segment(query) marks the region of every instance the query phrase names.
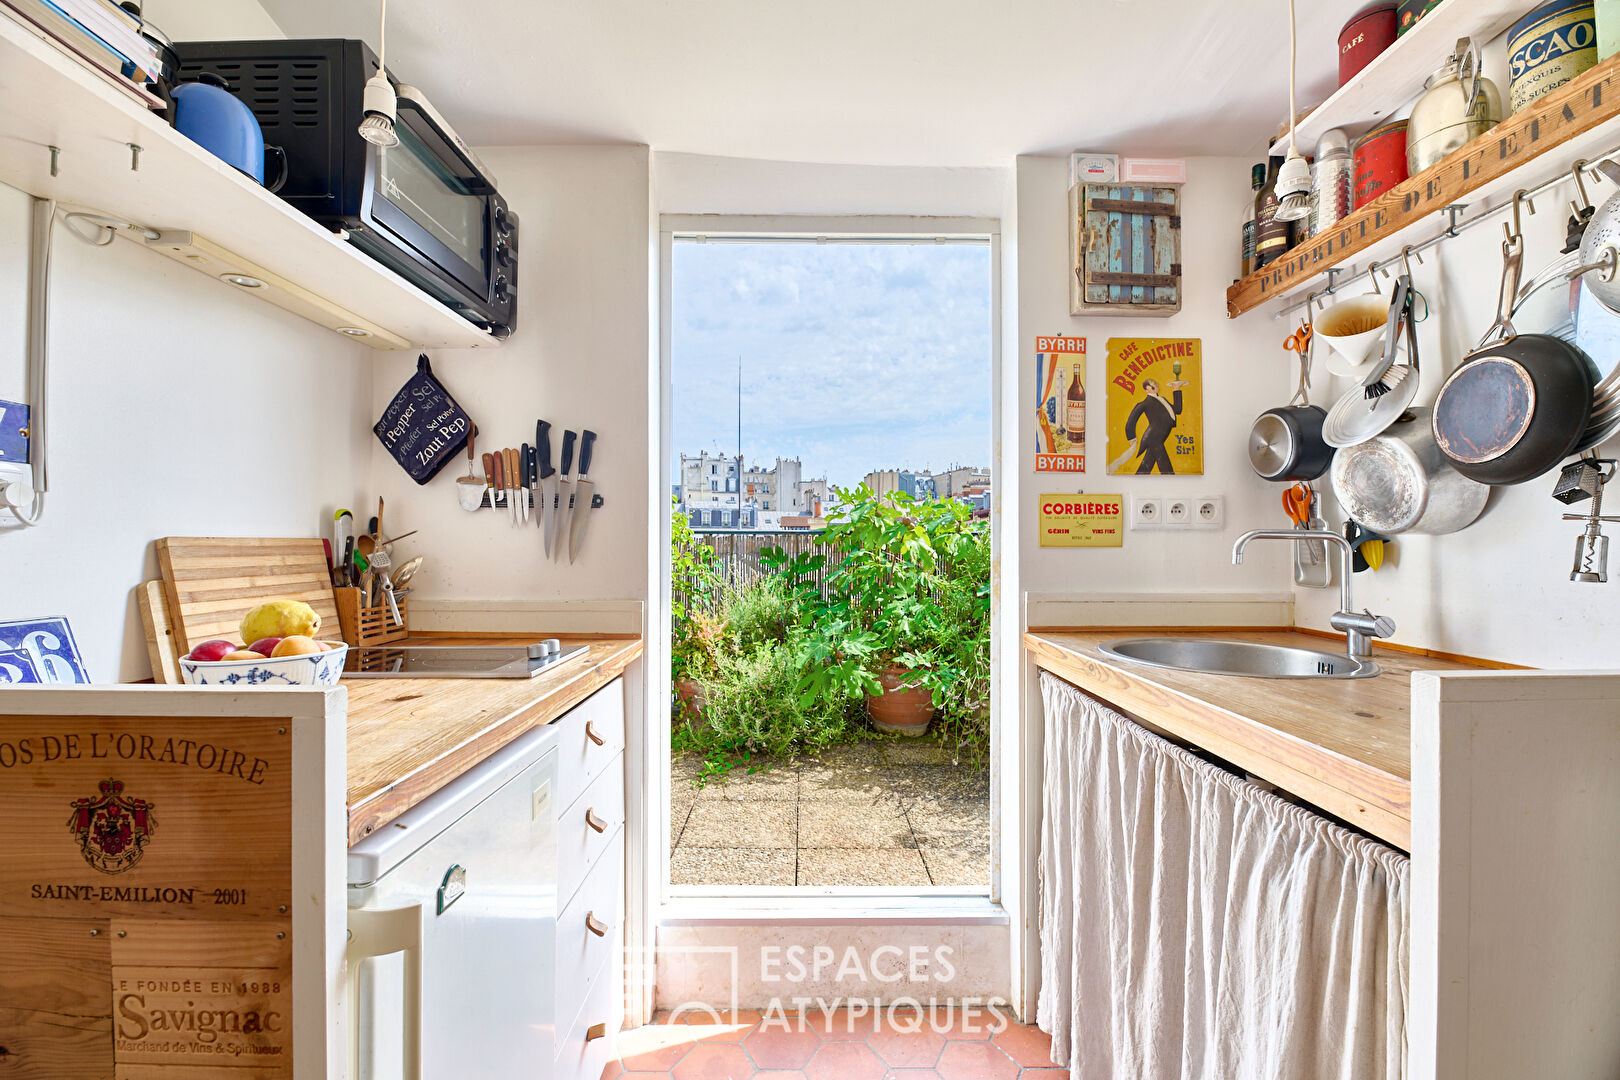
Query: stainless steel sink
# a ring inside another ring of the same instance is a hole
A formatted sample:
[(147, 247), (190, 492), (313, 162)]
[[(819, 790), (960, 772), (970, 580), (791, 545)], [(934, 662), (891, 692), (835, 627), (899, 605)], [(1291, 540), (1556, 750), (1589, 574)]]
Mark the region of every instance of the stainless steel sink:
[(1207, 638), (1152, 637), (1111, 641), (1098, 647), (1102, 653), (1121, 660), (1148, 666), (1205, 673), (1279, 679), (1343, 679), (1375, 677), (1382, 671), (1372, 660), (1356, 660), (1345, 655), (1270, 644)]

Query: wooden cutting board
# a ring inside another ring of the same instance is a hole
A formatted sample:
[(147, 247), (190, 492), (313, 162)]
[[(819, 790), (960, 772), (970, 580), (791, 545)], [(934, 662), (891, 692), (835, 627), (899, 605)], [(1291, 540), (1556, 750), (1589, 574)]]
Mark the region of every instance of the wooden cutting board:
[(321, 540), (309, 538), (200, 538), (170, 537), (157, 540), (158, 559), (178, 656), (187, 653), (193, 645), (217, 638), (238, 641), (241, 618), (254, 606), (269, 599), (286, 598), (307, 602), (322, 619), (317, 638), (341, 641), (341, 630)]

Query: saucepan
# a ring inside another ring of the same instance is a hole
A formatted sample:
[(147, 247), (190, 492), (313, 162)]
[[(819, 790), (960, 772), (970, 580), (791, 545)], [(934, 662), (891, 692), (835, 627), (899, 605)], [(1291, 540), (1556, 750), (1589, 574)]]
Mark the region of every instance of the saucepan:
[(1433, 434), (1441, 452), (1462, 475), (1483, 483), (1501, 485), (1522, 483), (1552, 470), (1580, 444), (1591, 417), (1595, 367), (1574, 344), (1548, 334), (1517, 334), (1510, 314), (1518, 292), (1523, 246), (1519, 226), (1519, 205), (1526, 192), (1514, 196), (1513, 224), (1503, 243), (1503, 271), (1497, 319), (1476, 348), (1441, 386), (1431, 416)]
[(1333, 459), (1331, 481), (1337, 499), (1347, 515), (1375, 533), (1386, 536), (1408, 533), (1441, 534), (1459, 531), (1476, 520), (1485, 507), (1490, 487), (1462, 474), (1441, 452), (1431, 428), (1429, 408), (1409, 408), (1382, 433), (1356, 445), (1340, 448)]
[[(1253, 422), (1247, 448), (1251, 468), (1263, 479), (1278, 482), (1311, 481), (1325, 473), (1335, 452), (1321, 437), (1326, 410), (1308, 403), (1309, 372), (1313, 329), (1309, 321), (1283, 342), (1285, 347), (1298, 353), (1300, 376), (1295, 395), (1288, 405), (1265, 411)], [(1314, 297), (1307, 297), (1306, 309), (1308, 319)]]

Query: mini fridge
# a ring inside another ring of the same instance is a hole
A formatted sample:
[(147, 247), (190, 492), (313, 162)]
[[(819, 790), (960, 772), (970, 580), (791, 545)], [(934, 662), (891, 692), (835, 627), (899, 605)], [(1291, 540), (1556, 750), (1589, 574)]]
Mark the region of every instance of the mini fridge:
[(557, 908), (555, 807), (556, 728), (539, 728), (521, 737), (381, 829), (351, 847), (347, 858), (349, 925), (348, 958), (352, 1076), (360, 1080), (549, 1079), (553, 1071), (556, 1007), (553, 976)]

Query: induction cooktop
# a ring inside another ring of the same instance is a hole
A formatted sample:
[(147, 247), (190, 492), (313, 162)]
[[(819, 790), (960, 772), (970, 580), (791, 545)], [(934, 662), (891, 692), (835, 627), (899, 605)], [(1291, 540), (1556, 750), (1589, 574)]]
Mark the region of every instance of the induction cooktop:
[(528, 644), (488, 646), (441, 646), (393, 645), (350, 647), (345, 663), (344, 678), (530, 678), (577, 660), (589, 650), (586, 645), (563, 646), (558, 639), (551, 638)]

